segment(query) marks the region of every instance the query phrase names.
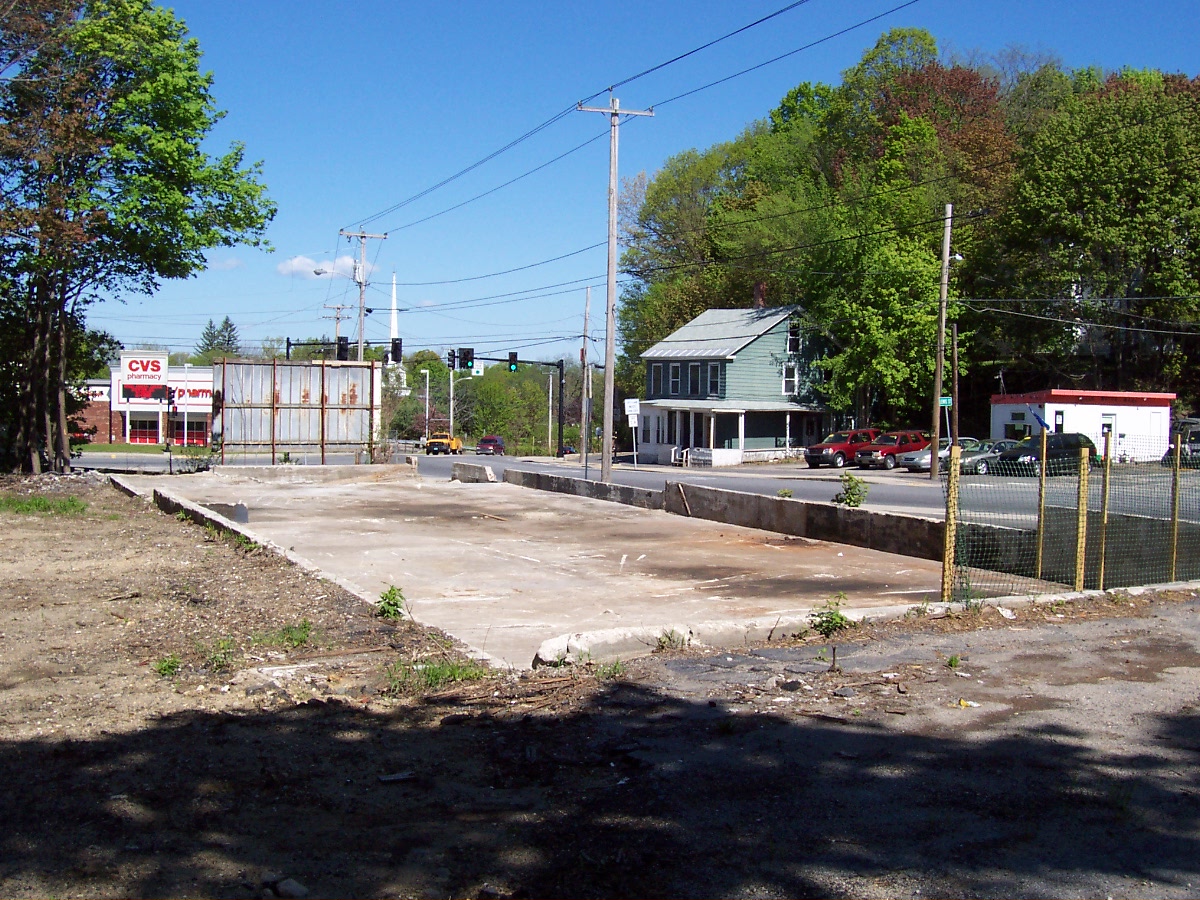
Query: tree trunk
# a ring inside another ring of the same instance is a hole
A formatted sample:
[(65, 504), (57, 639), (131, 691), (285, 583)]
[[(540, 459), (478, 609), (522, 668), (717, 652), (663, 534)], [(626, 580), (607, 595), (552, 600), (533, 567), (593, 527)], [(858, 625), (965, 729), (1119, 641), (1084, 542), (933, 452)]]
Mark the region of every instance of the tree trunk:
[(54, 398), (57, 415), (57, 440), (54, 465), (55, 471), (68, 474), (71, 470), (71, 459), (67, 416), (66, 395), (67, 345), (68, 319), (64, 304), (60, 295), (56, 319), (56, 357)]

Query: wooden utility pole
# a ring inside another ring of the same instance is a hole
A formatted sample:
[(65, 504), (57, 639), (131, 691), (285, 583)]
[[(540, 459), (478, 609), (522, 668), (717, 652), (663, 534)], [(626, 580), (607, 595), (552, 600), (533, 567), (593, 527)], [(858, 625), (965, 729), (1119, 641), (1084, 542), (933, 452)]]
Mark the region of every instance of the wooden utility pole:
[(937, 481), (939, 475), (939, 458), (941, 399), (945, 350), (945, 338), (952, 218), (953, 204), (947, 204), (945, 211), (939, 302), (937, 341), (934, 380), (931, 437), (931, 480)]
[(335, 322), (335, 348), (337, 339), (340, 338), (340, 322), (347, 317), (342, 311), (349, 306), (342, 304), (329, 305), (327, 304), (323, 307), (333, 311), (333, 315), (321, 317), (328, 319), (333, 319)]
[(618, 99), (610, 96), (610, 105), (606, 108), (583, 107), (582, 103), (576, 105), (578, 111), (594, 112), (607, 114), (610, 119), (610, 140), (608, 265), (606, 311), (606, 328), (603, 429), (601, 471), (601, 482), (611, 482), (613, 442), (613, 409), (615, 402), (614, 370), (615, 366), (615, 317), (616, 295), (618, 168), (618, 141), (620, 116), (653, 116), (653, 108), (645, 111), (621, 110)]
[(581, 443), (580, 450), (586, 477), (590, 447), (590, 437), (591, 423), (590, 414), (591, 382), (588, 352), (589, 321), (591, 290), (590, 286), (586, 288), (582, 341), (580, 356), (581, 364)]
[(362, 363), (364, 354), (365, 295), (367, 281), (365, 265), (365, 248), (367, 239), (386, 239), (388, 234), (371, 234), (364, 232), (348, 232), (340, 229), (339, 234), (348, 238), (357, 237), (360, 243), (359, 261), (356, 266), (354, 279), (359, 289), (358, 336), (357, 359)]

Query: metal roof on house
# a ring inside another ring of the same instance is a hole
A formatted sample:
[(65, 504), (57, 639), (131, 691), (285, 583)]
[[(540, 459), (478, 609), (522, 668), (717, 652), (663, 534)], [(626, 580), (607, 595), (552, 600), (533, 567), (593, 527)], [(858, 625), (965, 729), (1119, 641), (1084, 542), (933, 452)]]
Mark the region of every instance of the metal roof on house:
[(797, 308), (792, 306), (763, 309), (711, 309), (707, 310), (641, 354), (643, 359), (728, 359), (754, 340), (793, 314)]

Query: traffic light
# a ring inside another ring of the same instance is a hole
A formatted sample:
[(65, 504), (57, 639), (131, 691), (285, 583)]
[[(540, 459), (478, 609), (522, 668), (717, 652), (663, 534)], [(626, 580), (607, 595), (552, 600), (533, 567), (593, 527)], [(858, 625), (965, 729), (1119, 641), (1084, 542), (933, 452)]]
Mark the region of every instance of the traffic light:
[(515, 351), (508, 354), (508, 371), (515, 373), (518, 369), (518, 355)]
[(454, 370), (456, 366), (456, 351), (452, 349), (447, 351), (447, 363), (450, 370)]
[(176, 404), (176, 396), (177, 394), (176, 389), (168, 386), (167, 389), (167, 397), (168, 405), (173, 406)]
[(336, 359), (339, 361), (349, 361), (349, 337), (338, 336), (336, 344)]
[(474, 362), (474, 352), (473, 348), (459, 348), (458, 353), (458, 364), (460, 369), (472, 369)]
[(402, 362), (402, 339), (398, 338), (391, 338), (391, 363), (395, 365), (400, 365)]

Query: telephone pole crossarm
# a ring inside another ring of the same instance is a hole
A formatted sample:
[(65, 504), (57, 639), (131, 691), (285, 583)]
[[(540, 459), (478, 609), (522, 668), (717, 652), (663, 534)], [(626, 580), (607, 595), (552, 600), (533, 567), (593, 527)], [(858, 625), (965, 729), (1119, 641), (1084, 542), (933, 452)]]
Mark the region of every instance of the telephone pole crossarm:
[(358, 238), (360, 243), (359, 251), (359, 260), (356, 266), (354, 279), (359, 289), (358, 344), (357, 358), (359, 362), (363, 362), (364, 350), (365, 302), (365, 294), (367, 283), (365, 264), (365, 248), (367, 239), (376, 239), (383, 240), (387, 238), (387, 234), (372, 234), (364, 232), (351, 232), (341, 229), (338, 234), (349, 238)]
[(615, 317), (616, 295), (618, 174), (618, 153), (620, 116), (654, 116), (653, 108), (646, 110), (621, 110), (618, 98), (610, 96), (610, 104), (608, 108), (586, 107), (581, 102), (577, 104), (576, 111), (603, 113), (610, 116), (610, 155), (608, 205), (608, 264), (607, 281), (603, 427), (601, 469), (601, 482), (611, 482), (613, 446), (613, 418), (615, 399), (614, 369), (615, 365)]

